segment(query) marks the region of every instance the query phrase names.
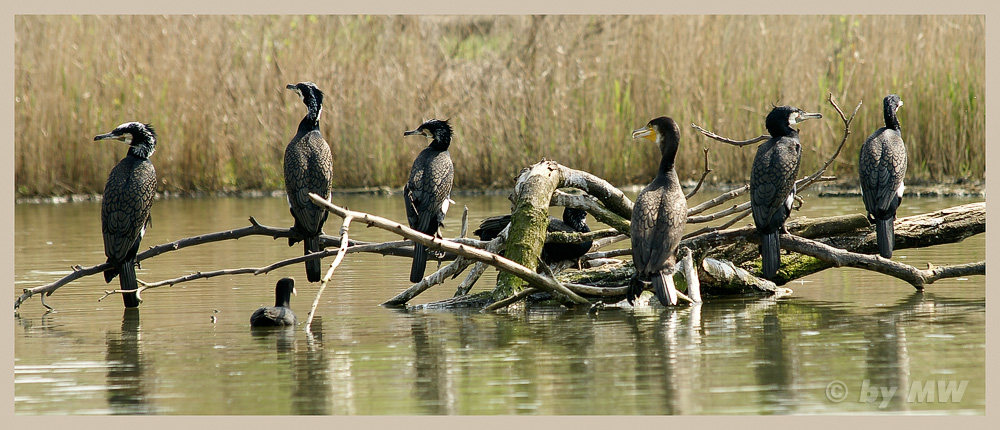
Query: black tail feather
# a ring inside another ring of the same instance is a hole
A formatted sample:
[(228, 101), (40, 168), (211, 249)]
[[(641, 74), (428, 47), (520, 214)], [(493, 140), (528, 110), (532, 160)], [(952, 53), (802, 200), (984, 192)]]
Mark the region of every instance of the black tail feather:
[(628, 285), (626, 297), (629, 304), (632, 305), (634, 300), (640, 296), (644, 288), (643, 282), (639, 278), (638, 276), (632, 276)]
[[(315, 259), (313, 260), (309, 260), (305, 262), (307, 278), (309, 282), (319, 282), (321, 279), (322, 264), (320, 259)], [(319, 236), (304, 238), (304, 255), (320, 251)]]
[(414, 283), (420, 282), (422, 280), (426, 265), (427, 257), (427, 252), (424, 246), (420, 244), (414, 244), (414, 254), (411, 266), (410, 277), (410, 281)]
[(893, 225), (895, 217), (894, 216), (886, 219), (877, 219), (875, 223), (876, 227), (876, 238), (880, 255), (885, 258), (891, 258), (894, 247), (894, 225)]
[[(138, 288), (134, 264), (131, 260), (123, 263), (118, 266), (120, 289), (123, 291), (135, 290)], [(125, 308), (134, 308), (139, 306), (139, 300), (135, 293), (122, 293), (123, 300)], [(106, 279), (108, 275), (107, 272), (105, 272)]]
[(761, 236), (761, 243), (762, 273), (765, 279), (773, 279), (778, 271), (780, 264), (780, 253), (779, 234), (777, 231)]

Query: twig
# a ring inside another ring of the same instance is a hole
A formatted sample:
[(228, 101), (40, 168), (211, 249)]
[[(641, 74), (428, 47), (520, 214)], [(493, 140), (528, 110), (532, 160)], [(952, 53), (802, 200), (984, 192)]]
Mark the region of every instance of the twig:
[(707, 130), (693, 123), (690, 125), (696, 130), (700, 132), (704, 135), (715, 140), (725, 143), (740, 147), (748, 145), (765, 140), (769, 139), (771, 135), (761, 135), (752, 139), (742, 141), (738, 141), (721, 136)]
[(330, 267), (323, 278), (309, 312), (305, 326), (305, 330), (307, 333), (311, 332), (311, 325), (322, 294), (325, 289), (335, 270), (340, 264), (347, 252), (349, 241), (348, 235), (350, 224), (354, 217), (349, 214), (344, 218), (341, 230), (341, 247)]
[(686, 199), (689, 199), (695, 195), (699, 190), (703, 184), (707, 176), (712, 170), (709, 166), (709, 161), (708, 154), (709, 150), (707, 147), (703, 149), (704, 153), (704, 171), (699, 181), (695, 187), (690, 193), (685, 196)]
[(711, 221), (736, 213), (749, 210), (751, 205), (749, 201), (739, 205), (734, 205), (730, 208), (707, 215), (701, 216), (688, 216), (687, 223), (692, 224), (702, 223)]
[(719, 196), (707, 201), (688, 209), (688, 216), (696, 215), (718, 205), (747, 193), (750, 189), (748, 184), (741, 187), (722, 194)]
[(838, 113), (844, 124), (844, 132), (842, 140), (833, 156), (829, 158), (819, 170), (802, 180), (796, 182), (796, 190), (804, 189), (816, 181), (823, 173), (830, 164), (838, 157), (844, 146), (851, 132), (850, 126), (858, 111), (862, 105), (862, 101), (859, 102), (848, 119), (833, 98), (832, 93), (829, 93), (828, 98), (829, 103), (833, 106)]
[(310, 193), (313, 202), (341, 217), (352, 216), (371, 226), (381, 228), (422, 244), (430, 249), (446, 251), (478, 261), (482, 261), (508, 272), (524, 280), (534, 286), (553, 291), (568, 296), (573, 302), (581, 304), (590, 304), (587, 300), (580, 297), (560, 284), (556, 280), (542, 276), (513, 261), (501, 256), (476, 248), (424, 234), (395, 222), (381, 217), (361, 212), (349, 211), (333, 204), (314, 193)]
[(748, 208), (741, 213), (737, 216), (732, 218), (728, 221), (720, 225), (716, 226), (706, 227), (690, 233), (684, 235), (681, 239), (685, 239), (703, 234), (721, 230), (728, 228), (737, 222), (751, 214), (752, 210)]

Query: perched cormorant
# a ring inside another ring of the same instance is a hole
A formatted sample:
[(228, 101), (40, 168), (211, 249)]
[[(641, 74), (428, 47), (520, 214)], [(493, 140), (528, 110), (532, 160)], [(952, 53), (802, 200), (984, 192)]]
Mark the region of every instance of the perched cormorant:
[(294, 280), (291, 278), (282, 278), (277, 283), (275, 289), (275, 304), (273, 307), (263, 306), (254, 311), (250, 318), (250, 323), (251, 327), (262, 327), (296, 325), (297, 319), (293, 311), (289, 308), (290, 296), (297, 293), (294, 287)]
[(680, 137), (678, 125), (669, 117), (658, 117), (648, 122), (645, 127), (633, 131), (632, 139), (643, 137), (657, 143), (661, 154), (661, 159), (656, 176), (651, 183), (640, 192), (635, 201), (631, 222), (631, 237), (633, 261), (635, 266), (635, 275), (631, 278), (627, 293), (627, 299), (630, 304), (642, 293), (644, 281), (651, 280), (655, 294), (661, 305), (677, 305), (677, 293), (672, 276), (676, 270), (676, 252), (687, 221), (687, 202), (681, 188), (674, 164)]
[[(541, 254), (542, 260), (549, 264), (567, 260), (577, 260), (589, 251), (592, 245), (592, 240), (578, 243), (563, 243), (545, 242)], [(563, 220), (550, 216), (547, 232), (589, 232), (590, 228), (586, 223), (587, 211), (568, 207), (563, 210)], [(505, 215), (489, 217), (483, 220), (479, 228), (472, 233), (485, 241), (492, 240), (510, 223), (511, 215)]]
[[(404, 136), (413, 135), (421, 135), (431, 139), (430, 144), (418, 154), (413, 163), (408, 180), (404, 188), (404, 201), (409, 227), (432, 236), (437, 236), (451, 202), (450, 195), (453, 183), (454, 167), (448, 149), (451, 142), (452, 129), (447, 120), (430, 119), (421, 124), (417, 129), (404, 132)], [(427, 251), (423, 245), (415, 243), (410, 275), (410, 282), (418, 282), (423, 278), (427, 257)]]
[[(301, 238), (288, 238), (289, 247), (302, 240), (304, 244), (304, 254), (321, 251), (319, 237), (328, 215), (327, 211), (313, 203), (309, 197), (310, 192), (329, 199), (331, 190), (332, 166), (332, 157), (330, 148), (319, 130), (319, 120), (322, 109), (323, 93), (310, 81), (296, 84), (290, 84), (285, 87), (298, 94), (307, 108), (307, 114), (300, 122), (297, 132), (285, 149), (284, 158), (284, 174), (285, 188), (290, 210), (295, 222), (292, 228)], [(316, 259), (305, 262), (307, 278), (309, 282), (318, 282), (321, 278), (321, 260)]]
[(907, 164), (906, 148), (901, 137), (901, 129), (896, 112), (903, 104), (898, 95), (890, 94), (883, 99), (884, 127), (880, 128), (867, 138), (861, 149), (859, 157), (859, 173), (863, 200), (870, 222), (876, 225), (876, 238), (880, 255), (885, 258), (891, 258), (894, 245), (894, 232), (893, 225), (897, 209), (901, 201), (904, 189), (903, 179)]
[(780, 264), (779, 230), (784, 230), (784, 222), (789, 216), (796, 191), (795, 183), (801, 157), (801, 148), (797, 130), (791, 126), (805, 120), (823, 117), (818, 113), (807, 113), (797, 108), (789, 106), (780, 106), (772, 109), (766, 118), (766, 127), (771, 137), (758, 148), (753, 163), (750, 178), (750, 197), (753, 219), (760, 238), (760, 249), (762, 260), (762, 273), (765, 278), (772, 279), (776, 274)]
[[(151, 221), (150, 211), (155, 194), (156, 184), (156, 175), (154, 167), (149, 158), (155, 150), (156, 134), (151, 125), (137, 122), (129, 122), (120, 125), (108, 133), (95, 136), (94, 140), (115, 139), (129, 143), (129, 149), (126, 156), (110, 172), (103, 195), (101, 217), (104, 246), (108, 264), (113, 266), (103, 272), (107, 284), (118, 274), (122, 291), (138, 289), (135, 271), (136, 262), (135, 257), (146, 227)], [(129, 308), (138, 307), (139, 301), (135, 293), (123, 293), (124, 307)]]

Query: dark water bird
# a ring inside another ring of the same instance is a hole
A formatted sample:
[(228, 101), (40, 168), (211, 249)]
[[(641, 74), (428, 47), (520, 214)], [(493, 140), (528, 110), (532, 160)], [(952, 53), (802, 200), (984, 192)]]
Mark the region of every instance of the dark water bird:
[[(137, 290), (135, 257), (146, 228), (151, 222), (150, 211), (156, 191), (156, 173), (150, 157), (155, 150), (156, 133), (151, 125), (138, 122), (129, 122), (120, 125), (108, 133), (95, 136), (94, 140), (116, 139), (130, 144), (127, 154), (110, 172), (103, 195), (101, 217), (104, 246), (108, 264), (113, 267), (104, 271), (105, 280), (108, 284), (115, 276), (119, 276), (121, 291)], [(139, 307), (139, 300), (135, 293), (123, 293), (124, 307), (129, 308)]]
[[(560, 243), (548, 242), (544, 244), (541, 255), (543, 261), (549, 264), (569, 260), (577, 260), (589, 251), (592, 245), (592, 240), (578, 243)], [(564, 209), (562, 219), (555, 218), (550, 216), (546, 232), (589, 232), (590, 228), (586, 223), (587, 211), (568, 207)], [(511, 214), (489, 217), (483, 220), (479, 228), (472, 233), (485, 241), (494, 239), (510, 223)]]
[(264, 306), (254, 311), (250, 318), (250, 323), (251, 327), (292, 326), (297, 323), (297, 319), (293, 311), (289, 308), (290, 296), (296, 293), (293, 278), (282, 278), (277, 283), (275, 289), (275, 306)]
[(687, 221), (687, 202), (681, 188), (674, 164), (680, 137), (679, 126), (669, 117), (659, 117), (650, 121), (642, 128), (633, 131), (632, 138), (645, 138), (657, 143), (661, 154), (661, 160), (654, 180), (638, 194), (634, 205), (631, 223), (631, 237), (633, 261), (635, 266), (635, 275), (631, 278), (627, 293), (627, 299), (630, 304), (642, 293), (644, 280), (651, 281), (655, 296), (664, 306), (677, 304), (677, 293), (672, 276), (676, 270), (676, 252)]
[(896, 113), (903, 104), (898, 95), (890, 94), (883, 99), (883, 111), (885, 126), (878, 129), (866, 139), (861, 149), (859, 157), (859, 174), (863, 200), (870, 222), (876, 225), (876, 238), (880, 255), (885, 258), (891, 258), (894, 245), (894, 230), (893, 223), (904, 192), (903, 178), (905, 174), (907, 163), (907, 153), (901, 134), (901, 128)]
[(774, 279), (780, 264), (779, 230), (784, 230), (784, 222), (789, 216), (796, 191), (795, 184), (801, 157), (801, 147), (797, 130), (791, 126), (806, 120), (823, 117), (818, 113), (808, 113), (792, 106), (779, 106), (773, 108), (766, 118), (766, 127), (771, 137), (758, 148), (753, 163), (750, 178), (750, 197), (753, 219), (760, 238), (760, 249), (762, 260), (762, 273), (765, 278)]
[[(331, 190), (332, 170), (332, 157), (330, 148), (319, 129), (319, 121), (322, 110), (323, 94), (311, 81), (295, 84), (290, 84), (285, 87), (300, 96), (307, 109), (307, 115), (301, 120), (296, 134), (286, 147), (283, 160), (285, 188), (291, 213), (295, 221), (292, 230), (299, 234), (301, 238), (288, 238), (289, 247), (300, 240), (304, 241), (304, 254), (321, 251), (319, 238), (328, 215), (327, 211), (313, 203), (309, 197), (310, 192), (329, 199)], [(308, 282), (318, 282), (321, 278), (321, 259), (305, 261)]]
[[(452, 136), (452, 129), (447, 120), (430, 119), (421, 124), (417, 129), (404, 132), (404, 136), (421, 135), (431, 140), (430, 144), (418, 154), (413, 163), (408, 180), (404, 188), (404, 201), (409, 227), (431, 236), (437, 236), (451, 202), (450, 193), (453, 185), (454, 167), (448, 151)], [(427, 250), (423, 245), (415, 243), (409, 281), (416, 283), (422, 279), (427, 259)]]

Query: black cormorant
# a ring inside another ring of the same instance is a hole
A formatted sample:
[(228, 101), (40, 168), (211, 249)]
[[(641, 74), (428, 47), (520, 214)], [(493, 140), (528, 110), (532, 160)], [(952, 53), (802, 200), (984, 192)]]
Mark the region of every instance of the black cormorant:
[(869, 219), (876, 227), (876, 238), (880, 255), (885, 258), (891, 258), (894, 245), (894, 233), (893, 224), (904, 190), (903, 178), (905, 174), (907, 163), (906, 149), (901, 136), (901, 129), (896, 112), (903, 104), (898, 95), (890, 94), (883, 99), (884, 127), (880, 128), (867, 138), (861, 149), (859, 157), (859, 173), (863, 200)]
[[(437, 236), (451, 202), (450, 195), (453, 183), (454, 167), (448, 149), (451, 142), (452, 129), (447, 120), (430, 119), (421, 124), (417, 129), (404, 132), (404, 136), (413, 135), (421, 135), (431, 139), (430, 144), (418, 154), (413, 163), (408, 180), (404, 188), (404, 201), (409, 227), (432, 236)], [(410, 275), (410, 282), (418, 282), (423, 278), (427, 257), (427, 251), (423, 245), (415, 243)]]
[[(101, 216), (104, 245), (107, 262), (113, 267), (104, 271), (105, 280), (109, 283), (118, 274), (122, 291), (137, 290), (135, 268), (136, 264), (135, 257), (146, 227), (151, 222), (150, 211), (156, 191), (156, 175), (154, 167), (149, 158), (155, 150), (156, 134), (151, 125), (137, 122), (129, 122), (118, 126), (112, 132), (95, 136), (94, 140), (115, 139), (128, 142), (130, 146), (127, 155), (112, 170), (108, 178), (103, 196)], [(135, 293), (123, 293), (124, 307), (133, 308), (139, 306), (139, 301)]]
[(780, 264), (779, 230), (784, 230), (784, 222), (789, 216), (796, 191), (794, 185), (798, 173), (801, 156), (801, 149), (797, 130), (791, 126), (806, 120), (823, 117), (818, 113), (807, 113), (797, 108), (789, 106), (780, 106), (772, 109), (766, 118), (766, 127), (771, 137), (758, 148), (753, 163), (750, 178), (750, 197), (753, 219), (760, 238), (760, 250), (762, 258), (762, 273), (765, 278), (772, 279), (776, 274)]
[[(310, 81), (285, 86), (300, 96), (307, 109), (307, 114), (300, 122), (297, 132), (285, 149), (284, 158), (284, 172), (285, 188), (290, 210), (295, 222), (292, 228), (301, 238), (288, 238), (289, 247), (302, 240), (304, 244), (304, 254), (321, 251), (319, 237), (328, 215), (327, 211), (313, 203), (309, 197), (310, 192), (329, 199), (331, 190), (332, 166), (332, 157), (330, 148), (319, 130), (319, 120), (322, 109), (323, 93)], [(318, 282), (321, 278), (321, 260), (316, 259), (305, 262), (307, 278), (309, 282)]]
[(250, 318), (251, 327), (288, 326), (297, 324), (297, 319), (293, 311), (289, 308), (290, 296), (296, 293), (294, 286), (294, 280), (291, 278), (282, 278), (277, 283), (275, 289), (275, 305), (272, 307), (264, 306), (254, 311)]
[[(577, 260), (589, 251), (592, 245), (592, 240), (578, 243), (560, 243), (548, 242), (544, 244), (541, 254), (542, 260), (549, 264), (567, 260)], [(589, 232), (590, 228), (586, 223), (587, 211), (566, 207), (563, 212), (563, 220), (550, 216), (547, 232)], [(473, 233), (485, 241), (492, 240), (510, 223), (511, 215), (505, 215), (489, 217), (483, 220), (479, 228)]]
[(635, 201), (631, 222), (631, 237), (633, 261), (635, 266), (635, 275), (631, 278), (627, 293), (627, 300), (631, 304), (643, 291), (643, 281), (651, 280), (656, 298), (664, 305), (677, 304), (677, 293), (672, 276), (676, 270), (676, 251), (683, 234), (687, 219), (687, 202), (681, 188), (674, 164), (680, 137), (678, 125), (669, 117), (660, 117), (652, 120), (644, 127), (633, 131), (632, 139), (643, 137), (657, 143), (661, 154), (661, 159), (656, 176), (651, 183), (640, 192)]

